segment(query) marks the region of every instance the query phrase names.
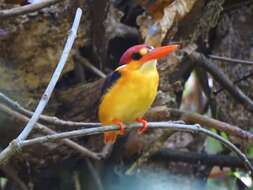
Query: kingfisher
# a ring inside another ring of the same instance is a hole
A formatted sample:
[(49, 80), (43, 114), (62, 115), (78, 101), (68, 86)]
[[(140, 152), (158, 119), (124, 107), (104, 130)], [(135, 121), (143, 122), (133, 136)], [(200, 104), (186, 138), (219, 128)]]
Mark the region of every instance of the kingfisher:
[(119, 131), (107, 132), (104, 133), (104, 140), (105, 144), (114, 144), (118, 135), (123, 135), (124, 133), (125, 124), (136, 122), (142, 123), (142, 128), (138, 129), (138, 133), (141, 134), (145, 132), (148, 127), (147, 122), (143, 117), (154, 101), (157, 94), (159, 79), (159, 75), (157, 69), (157, 60), (168, 55), (178, 49), (179, 45), (173, 44), (155, 48), (145, 44), (141, 44), (128, 48), (123, 54), (120, 59), (120, 66), (113, 72), (107, 76), (102, 87), (102, 94), (98, 112), (99, 121), (101, 122), (102, 126), (109, 125), (115, 125), (119, 126)]

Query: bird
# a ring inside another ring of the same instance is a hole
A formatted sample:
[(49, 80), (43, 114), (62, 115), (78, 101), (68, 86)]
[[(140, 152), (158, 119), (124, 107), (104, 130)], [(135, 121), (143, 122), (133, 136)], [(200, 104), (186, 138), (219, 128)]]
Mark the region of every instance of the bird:
[(98, 109), (98, 117), (102, 126), (111, 125), (119, 126), (119, 131), (105, 132), (104, 135), (104, 144), (114, 144), (118, 135), (123, 135), (125, 132), (125, 125), (136, 122), (142, 123), (142, 128), (138, 128), (138, 134), (143, 134), (147, 129), (147, 122), (143, 117), (151, 106), (155, 99), (157, 94), (159, 82), (159, 76), (157, 68), (157, 60), (166, 56), (173, 52), (179, 48), (179, 44), (171, 44), (155, 48), (145, 44), (139, 44), (131, 47), (124, 52), (120, 59), (118, 68), (106, 77), (101, 89), (101, 94), (102, 92), (100, 103)]

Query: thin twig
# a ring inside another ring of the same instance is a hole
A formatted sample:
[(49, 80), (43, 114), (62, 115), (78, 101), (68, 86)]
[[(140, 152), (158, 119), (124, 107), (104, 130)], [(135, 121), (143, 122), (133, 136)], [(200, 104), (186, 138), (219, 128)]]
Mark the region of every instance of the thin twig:
[(104, 190), (104, 188), (99, 175), (96, 170), (96, 169), (92, 163), (87, 157), (86, 159), (86, 163), (89, 171), (96, 185), (98, 190)]
[(38, 121), (39, 117), (43, 111), (47, 104), (56, 84), (64, 67), (68, 57), (69, 53), (72, 48), (76, 36), (80, 21), (82, 13), (82, 11), (79, 7), (76, 12), (75, 18), (66, 43), (59, 62), (48, 85), (48, 86), (43, 95), (32, 117), (27, 124), (23, 130), (17, 138), (17, 140), (22, 140), (26, 139), (29, 134), (32, 130), (35, 123)]
[(74, 54), (78, 61), (84, 66), (95, 74), (101, 78), (105, 78), (106, 76), (102, 71), (98, 69), (89, 62), (86, 58), (82, 57), (79, 53), (76, 53)]
[[(90, 150), (69, 139), (64, 139), (63, 138), (62, 143), (69, 147), (73, 149), (77, 152), (81, 154), (80, 155), (84, 157), (88, 157), (96, 160), (100, 160), (102, 156), (100, 156), (100, 153), (97, 153), (93, 152)], [(24, 123), (27, 123), (29, 120), (29, 118), (11, 109), (6, 106), (0, 104), (0, 110), (7, 114), (11, 117), (14, 117), (15, 119)], [(40, 124), (41, 123), (36, 123), (35, 125), (35, 129), (37, 129), (44, 133), (48, 135), (56, 134), (56, 132), (54, 130), (50, 129), (44, 125)]]
[[(203, 128), (198, 125), (192, 125), (197, 127), (195, 128), (197, 129), (193, 129), (194, 132), (196, 132), (204, 134), (213, 138), (220, 142), (237, 155), (237, 156), (244, 164), (244, 166), (250, 171), (251, 175), (253, 171), (253, 167), (248, 159), (245, 154), (240, 151), (236, 146), (227, 140), (220, 136), (208, 130)], [(127, 175), (131, 175), (137, 167), (138, 167), (144, 162), (152, 155), (148, 154), (150, 155), (145, 155), (138, 158), (126, 172), (125, 174)], [(154, 153), (153, 151), (152, 153)]]
[(227, 133), (230, 135), (241, 138), (242, 139), (246, 141), (247, 143), (252, 144), (253, 142), (253, 133), (243, 130), (240, 128), (231, 124), (221, 121), (196, 113), (185, 111), (184, 111), (177, 109), (170, 108), (166, 108), (163, 110), (170, 114), (171, 117), (177, 116), (176, 117), (180, 118), (187, 123), (198, 123), (202, 126), (206, 128), (213, 129), (211, 128), (226, 132)]
[(148, 144), (144, 147), (143, 153), (141, 155), (129, 168), (125, 173), (127, 175), (131, 175), (135, 170), (135, 169), (139, 167), (149, 160), (151, 156), (158, 152), (163, 146), (165, 142), (171, 135), (175, 133), (175, 131), (171, 130), (164, 130), (162, 134), (152, 142)]
[[(251, 164), (244, 153), (241, 152), (237, 147), (227, 140), (212, 132), (199, 126), (200, 125), (193, 125), (179, 124), (177, 120), (176, 122), (149, 122), (148, 124), (149, 128), (154, 129), (169, 129), (183, 131), (192, 132), (196, 132), (201, 133), (214, 138), (222, 143), (226, 146), (232, 151), (240, 158), (252, 174), (253, 172), (253, 168)], [(13, 145), (12, 147), (16, 150), (20, 150), (25, 147), (36, 144), (55, 141), (66, 138), (69, 138), (85, 136), (104, 133), (105, 132), (119, 130), (119, 126), (103, 126), (105, 127), (100, 127), (85, 129), (75, 130), (67, 132), (64, 132), (52, 135), (49, 135), (28, 140), (24, 140), (17, 143), (17, 142), (13, 141)], [(126, 127), (126, 130), (134, 128), (140, 128), (143, 126), (142, 125), (138, 123), (139, 124), (133, 124)]]
[[(207, 128), (212, 128), (229, 133), (227, 134), (243, 139), (241, 140), (245, 140), (249, 143), (253, 143), (253, 134), (238, 127), (239, 126), (232, 125), (228, 123), (211, 118), (197, 113), (189, 112), (184, 111), (177, 109), (168, 108), (164, 106), (159, 107), (154, 108), (150, 111), (154, 110), (154, 112), (164, 112), (164, 114), (159, 114), (162, 115), (168, 115), (165, 113), (170, 113), (169, 115), (171, 116), (176, 115), (183, 120), (188, 123), (198, 123), (204, 127)], [(78, 122), (62, 120), (54, 116), (40, 115), (40, 121), (42, 121), (48, 124), (59, 126), (71, 127), (72, 129), (75, 127), (88, 128), (95, 127), (99, 127), (101, 123), (92, 123)], [(27, 116), (32, 116), (33, 112), (30, 111), (26, 109), (19, 104), (0, 92), (0, 102), (2, 102), (6, 104), (12, 108), (13, 109)], [(172, 118), (163, 118), (163, 120), (169, 120)]]
[(190, 55), (189, 55), (196, 63), (197, 65), (206, 69), (213, 77), (216, 81), (220, 83), (223, 88), (227, 90), (235, 99), (236, 100), (242, 104), (248, 111), (253, 112), (253, 101), (241, 91), (238, 87), (234, 85), (232, 81), (228, 79), (228, 78), (219, 68), (203, 55), (197, 52), (194, 52)]
[[(96, 127), (100, 126), (100, 123), (90, 123), (78, 122), (62, 120), (54, 116), (40, 115), (39, 120), (45, 122), (45, 123), (57, 126), (68, 126), (73, 128), (74, 127)], [(4, 94), (0, 92), (0, 102), (2, 102), (6, 104), (13, 109), (29, 117), (30, 117), (35, 113), (23, 107), (17, 102), (8, 97)]]
[[(243, 76), (238, 79), (233, 81), (234, 86), (235, 85), (238, 84), (242, 81), (246, 80), (251, 77), (253, 76), (253, 72), (251, 70), (251, 72)], [(224, 90), (222, 87), (213, 92), (214, 95), (217, 95)]]
[(76, 12), (75, 18), (66, 43), (62, 54), (59, 62), (55, 70), (47, 88), (40, 101), (32, 117), (18, 137), (11, 142), (0, 154), (0, 165), (4, 163), (10, 159), (10, 157), (14, 155), (18, 150), (16, 144), (25, 139), (26, 139), (29, 134), (38, 120), (45, 107), (46, 106), (55, 86), (60, 76), (62, 70), (66, 62), (69, 53), (73, 45), (79, 25), (82, 13), (82, 11), (79, 7)]
[(38, 3), (32, 4), (31, 4), (23, 6), (10, 9), (6, 10), (0, 10), (0, 18), (2, 18), (14, 16), (21, 15), (32, 12), (37, 11), (43, 8), (48, 7), (57, 3), (61, 1), (62, 0), (44, 0)]
[(216, 55), (208, 55), (208, 57), (215, 60), (219, 60), (229, 62), (239, 64), (237, 63), (242, 64), (244, 64), (253, 65), (253, 61), (245, 60), (238, 59), (227, 57), (220, 56)]

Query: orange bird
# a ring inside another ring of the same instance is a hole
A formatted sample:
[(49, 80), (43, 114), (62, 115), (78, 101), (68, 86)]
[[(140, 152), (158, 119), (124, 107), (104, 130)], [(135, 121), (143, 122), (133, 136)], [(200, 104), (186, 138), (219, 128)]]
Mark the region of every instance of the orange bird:
[(107, 144), (111, 144), (115, 143), (118, 134), (124, 134), (124, 123), (128, 123), (139, 122), (143, 124), (143, 127), (138, 130), (138, 134), (142, 134), (147, 128), (147, 121), (142, 118), (147, 111), (151, 106), (157, 94), (159, 80), (159, 76), (156, 65), (157, 65), (157, 59), (164, 57), (177, 49), (179, 45), (169, 45), (156, 48), (143, 44), (141, 45), (136, 45), (128, 49), (122, 56), (120, 60), (121, 66), (108, 76), (105, 81), (102, 88), (102, 97), (98, 112), (99, 119), (102, 125), (117, 125), (120, 127), (120, 131), (105, 132), (104, 137), (104, 142)]

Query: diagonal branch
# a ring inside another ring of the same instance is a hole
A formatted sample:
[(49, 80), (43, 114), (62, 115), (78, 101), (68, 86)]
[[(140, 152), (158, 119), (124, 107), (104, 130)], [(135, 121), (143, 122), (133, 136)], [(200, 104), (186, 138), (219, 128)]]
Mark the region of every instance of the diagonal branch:
[(190, 58), (194, 60), (198, 66), (205, 68), (213, 77), (216, 81), (220, 83), (233, 97), (245, 107), (248, 111), (253, 112), (253, 101), (241, 91), (241, 89), (234, 85), (232, 81), (214, 64), (208, 59), (203, 55), (197, 52), (193, 52), (190, 56)]
[(171, 108), (166, 109), (162, 111), (165, 111), (171, 114), (172, 118), (174, 116), (179, 117), (184, 121), (187, 123), (198, 123), (202, 125), (203, 127), (211, 129), (215, 129), (226, 132), (227, 133), (233, 136), (238, 137), (245, 140), (247, 143), (252, 144), (253, 142), (253, 133), (249, 132), (238, 127), (233, 125), (229, 124), (228, 123), (204, 116), (200, 114)]
[(17, 140), (22, 140), (26, 139), (29, 134), (32, 130), (35, 124), (38, 120), (40, 115), (43, 111), (46, 106), (53, 91), (62, 71), (64, 67), (71, 49), (72, 49), (73, 44), (76, 37), (78, 26), (79, 28), (80, 18), (81, 20), (82, 11), (79, 7), (76, 12), (75, 18), (66, 43), (59, 62), (48, 85), (47, 88), (42, 96), (40, 101), (32, 117), (27, 124), (23, 130), (17, 138)]
[(14, 16), (21, 15), (32, 12), (37, 11), (43, 8), (48, 7), (57, 3), (61, 1), (62, 0), (44, 0), (38, 3), (32, 4), (31, 4), (23, 6), (10, 9), (6, 10), (0, 10), (0, 18), (2, 18)]
[[(86, 148), (73, 141), (69, 139), (61, 139), (62, 143), (69, 147), (73, 149), (81, 155), (85, 157), (87, 157), (92, 158), (96, 160), (100, 160), (101, 158), (100, 154), (98, 153), (93, 152)], [(29, 118), (15, 111), (14, 111), (6, 106), (0, 104), (0, 110), (9, 115), (7, 116), (13, 117), (17, 120), (22, 122), (23, 123), (27, 123), (29, 120)], [(49, 135), (56, 134), (56, 132), (54, 130), (50, 129), (44, 125), (40, 124), (41, 123), (36, 123), (35, 125), (35, 129), (39, 130), (43, 133)]]
[[(48, 124), (54, 125), (57, 126), (68, 126), (73, 128), (74, 127), (96, 127), (100, 126), (100, 123), (79, 122), (69, 121), (64, 120), (57, 118), (59, 117), (43, 115), (42, 114), (39, 116), (39, 120)], [(26, 116), (30, 117), (35, 113), (23, 107), (17, 102), (8, 97), (4, 94), (1, 91), (0, 94), (0, 102), (2, 102), (7, 105), (13, 109)]]
[(8, 161), (11, 156), (15, 154), (16, 150), (17, 152), (19, 150), (15, 149), (15, 144), (18, 144), (20, 140), (21, 141), (27, 138), (27, 137), (30, 133), (34, 127), (44, 109), (47, 104), (56, 84), (64, 67), (70, 51), (73, 45), (76, 36), (80, 21), (82, 13), (82, 11), (79, 7), (76, 12), (75, 18), (66, 43), (59, 62), (48, 85), (48, 86), (43, 95), (32, 117), (18, 137), (14, 140), (0, 153), (0, 157), (1, 163)]

